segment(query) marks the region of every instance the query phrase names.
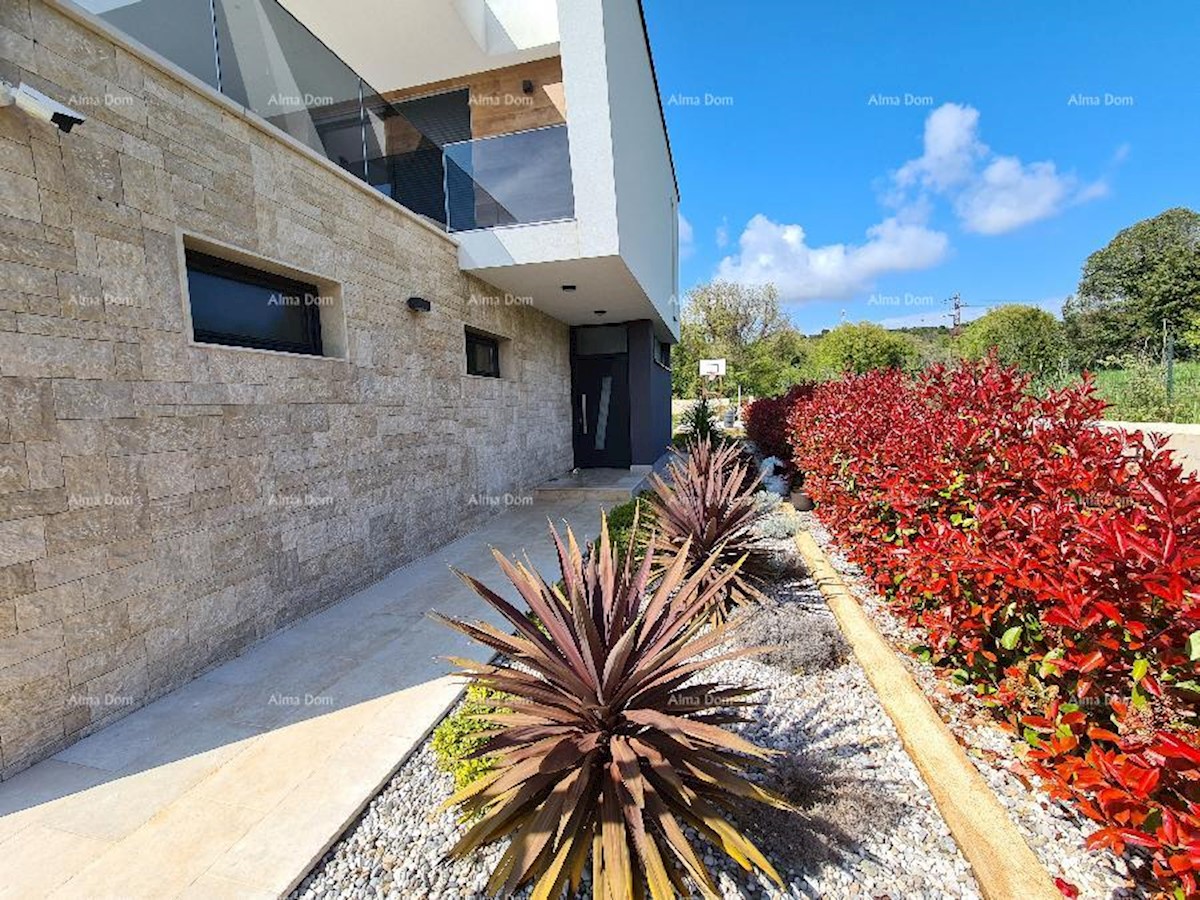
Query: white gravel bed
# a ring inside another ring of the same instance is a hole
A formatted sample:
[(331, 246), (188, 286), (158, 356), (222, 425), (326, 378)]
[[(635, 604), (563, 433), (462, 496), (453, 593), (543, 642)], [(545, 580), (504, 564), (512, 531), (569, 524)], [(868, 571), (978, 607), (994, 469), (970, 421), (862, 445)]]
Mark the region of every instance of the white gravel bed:
[[(794, 675), (751, 658), (720, 663), (702, 674), (764, 687), (750, 721), (738, 727), (748, 739), (786, 752), (775, 774), (763, 778), (788, 794), (805, 809), (801, 816), (761, 808), (739, 823), (772, 860), (788, 885), (784, 893), (766, 879), (748, 875), (720, 851), (697, 841), (727, 900), (762, 897), (817, 898), (979, 898), (979, 892), (969, 869), (861, 668), (853, 659), (829, 671)], [(451, 778), (437, 768), (428, 741), (409, 760), (294, 893), (299, 898), (387, 897), (408, 900), (482, 900), (485, 883), (504, 848), (496, 844), (467, 860), (447, 863), (443, 858), (462, 832), (453, 813), (435, 812), (452, 790)], [(818, 590), (806, 578), (782, 583), (771, 593), (795, 615), (830, 614)]]
[(1051, 874), (1078, 887), (1082, 900), (1122, 900), (1154, 896), (1144, 877), (1137, 877), (1148, 864), (1132, 853), (1120, 858), (1106, 851), (1088, 851), (1085, 839), (1097, 826), (1047, 793), (1040, 779), (1022, 762), (1018, 751), (1024, 743), (1002, 728), (992, 713), (967, 690), (934, 667), (921, 662), (909, 649), (926, 643), (926, 636), (893, 611), (858, 566), (847, 559), (815, 514), (800, 513), (801, 522), (819, 544), (878, 629), (891, 644), (1011, 816), (1023, 836)]

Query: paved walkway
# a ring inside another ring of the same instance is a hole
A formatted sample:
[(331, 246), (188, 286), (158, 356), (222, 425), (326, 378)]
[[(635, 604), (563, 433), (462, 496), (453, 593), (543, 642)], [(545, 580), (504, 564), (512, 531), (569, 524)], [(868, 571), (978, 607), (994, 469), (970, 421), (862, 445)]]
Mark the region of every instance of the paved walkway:
[(566, 494), (500, 515), (478, 530), (265, 641), (240, 656), (0, 785), (0, 896), (94, 898), (117, 897), (274, 897), (292, 889), (458, 697), (461, 686), (439, 655), (480, 656), (479, 647), (424, 615), (430, 608), (456, 616), (499, 620), (447, 569), (450, 564), (480, 576), (496, 590), (503, 580), (487, 548), (493, 544), (510, 555), (526, 551), (535, 565), (549, 573), (556, 559), (547, 537), (547, 519), (571, 521), (580, 540), (598, 525), (597, 500)]

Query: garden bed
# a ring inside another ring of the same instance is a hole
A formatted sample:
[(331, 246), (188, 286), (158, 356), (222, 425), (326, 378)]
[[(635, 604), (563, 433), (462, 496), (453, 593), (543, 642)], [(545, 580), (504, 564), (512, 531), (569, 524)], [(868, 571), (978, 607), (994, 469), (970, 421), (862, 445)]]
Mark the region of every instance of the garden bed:
[(1028, 744), (1002, 727), (993, 714), (946, 672), (922, 662), (911, 651), (927, 642), (927, 635), (895, 614), (856, 565), (848, 560), (815, 515), (800, 512), (803, 527), (812, 535), (877, 628), (899, 656), (1009, 814), (1022, 835), (1051, 875), (1077, 887), (1081, 900), (1129, 900), (1154, 896), (1146, 860), (1129, 853), (1120, 858), (1106, 851), (1087, 851), (1084, 841), (1096, 826), (1067, 805), (1049, 796), (1039, 778), (1021, 761)]
[[(761, 658), (720, 662), (705, 672), (705, 678), (761, 687), (747, 722), (733, 727), (748, 739), (784, 753), (772, 773), (763, 776), (765, 783), (791, 798), (803, 811), (796, 815), (758, 806), (738, 822), (778, 868), (788, 887), (786, 897), (971, 898), (980, 896), (970, 871), (859, 664), (845, 652), (825, 600), (807, 577), (784, 573), (768, 587), (770, 606), (749, 611), (731, 639), (739, 643), (757, 643), (802, 622), (807, 636)], [(443, 859), (463, 831), (454, 813), (437, 810), (453, 790), (452, 778), (438, 767), (429, 741), (420, 747), (295, 892), (301, 898), (383, 896), (411, 899), (484, 898), (484, 887), (503, 850), (503, 844), (491, 846), (465, 860), (448, 862)], [(760, 876), (746, 874), (722, 852), (715, 851), (693, 835), (725, 898), (780, 897), (777, 887)], [(795, 526), (773, 515), (770, 522), (782, 568), (787, 568), (790, 543), (785, 534)]]

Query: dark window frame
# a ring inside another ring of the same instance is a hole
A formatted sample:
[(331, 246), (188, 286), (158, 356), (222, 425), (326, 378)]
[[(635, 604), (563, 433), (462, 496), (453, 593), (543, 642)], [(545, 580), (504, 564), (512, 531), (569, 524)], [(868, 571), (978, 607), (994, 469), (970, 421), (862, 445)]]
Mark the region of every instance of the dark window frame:
[(671, 344), (653, 337), (654, 343), (654, 361), (663, 368), (669, 370), (671, 369)]
[[(471, 376), (497, 378), (501, 378), (500, 355), (500, 339), (490, 335), (468, 329), (465, 332), (465, 349), (467, 369), (467, 374)], [(476, 371), (474, 349), (476, 345), (486, 347), (491, 350), (495, 365), (491, 371)]]
[[(324, 357), (319, 302), (305, 302), (296, 307), (303, 319), (303, 331), (307, 339), (303, 342), (277, 340), (260, 336), (196, 328), (194, 321), (194, 310), (196, 298), (191, 295), (191, 286), (189, 282), (189, 309), (193, 317), (193, 337), (196, 342), (225, 346), (286, 352), (309, 356)], [(185, 247), (185, 267), (188, 272), (195, 271), (276, 291), (283, 296), (318, 299), (321, 295), (317, 285), (288, 276), (255, 268), (251, 266), (214, 256), (205, 252)]]

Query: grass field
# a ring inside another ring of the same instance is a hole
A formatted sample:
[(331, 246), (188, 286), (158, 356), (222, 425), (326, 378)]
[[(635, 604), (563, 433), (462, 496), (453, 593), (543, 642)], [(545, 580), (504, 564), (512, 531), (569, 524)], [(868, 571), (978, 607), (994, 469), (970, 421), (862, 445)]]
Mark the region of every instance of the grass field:
[(1200, 423), (1200, 361), (1175, 363), (1173, 400), (1168, 401), (1163, 370), (1161, 366), (1145, 366), (1132, 369), (1104, 370), (1096, 373), (1097, 386), (1101, 395), (1112, 404), (1107, 414), (1110, 419), (1132, 421), (1163, 421), (1189, 423)]

